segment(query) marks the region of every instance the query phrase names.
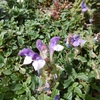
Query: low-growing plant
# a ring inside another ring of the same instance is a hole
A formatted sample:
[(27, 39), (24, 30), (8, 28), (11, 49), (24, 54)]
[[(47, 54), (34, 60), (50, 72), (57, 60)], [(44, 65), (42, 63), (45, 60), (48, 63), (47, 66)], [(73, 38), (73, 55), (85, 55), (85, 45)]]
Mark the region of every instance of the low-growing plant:
[[(2, 0), (0, 3), (0, 100), (99, 100), (100, 98), (100, 67), (100, 40), (99, 19), (98, 13), (99, 8), (98, 7), (99, 3), (98, 0), (57, 0), (51, 1), (53, 0)], [(61, 52), (55, 52), (59, 50)], [(23, 55), (25, 57), (19, 57)]]

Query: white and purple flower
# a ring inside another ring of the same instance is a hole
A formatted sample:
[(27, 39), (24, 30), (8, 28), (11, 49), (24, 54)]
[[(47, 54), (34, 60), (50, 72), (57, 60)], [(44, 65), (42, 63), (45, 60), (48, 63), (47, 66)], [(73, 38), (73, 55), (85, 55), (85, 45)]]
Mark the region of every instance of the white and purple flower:
[(25, 48), (19, 51), (18, 55), (21, 56), (25, 56), (24, 60), (23, 65), (27, 65), (32, 63), (33, 66), (36, 71), (38, 71), (45, 65), (46, 61), (45, 61), (48, 55), (48, 50), (50, 53), (50, 60), (52, 63), (53, 59), (53, 55), (54, 51), (59, 51), (63, 50), (64, 47), (56, 43), (59, 41), (60, 37), (56, 36), (52, 38), (51, 38), (49, 47), (49, 51), (48, 48), (45, 44), (44, 45), (40, 39), (36, 41), (36, 46), (40, 53), (40, 56), (36, 53), (31, 50), (32, 49), (26, 48)]
[(53, 55), (54, 51), (59, 51), (63, 50), (64, 47), (61, 45), (57, 44), (57, 43), (60, 39), (60, 37), (58, 36), (56, 36), (50, 39), (49, 47), (49, 51), (48, 48), (45, 44), (43, 44), (41, 40), (37, 40), (36, 42), (36, 46), (39, 51), (41, 56), (43, 59), (47, 58), (48, 50), (50, 54), (50, 60), (52, 63), (53, 59)]
[(23, 65), (27, 65), (32, 63), (33, 66), (36, 71), (40, 70), (45, 64), (45, 60), (42, 59), (38, 54), (34, 52), (30, 49), (29, 48), (25, 48), (21, 50), (20, 50), (18, 54), (20, 56), (25, 56), (24, 60)]
[(58, 36), (56, 36), (52, 38), (51, 37), (49, 47), (50, 55), (50, 59), (51, 63), (53, 60), (53, 55), (54, 51), (61, 51), (65, 48), (61, 45), (57, 44), (57, 43), (60, 39), (60, 37)]

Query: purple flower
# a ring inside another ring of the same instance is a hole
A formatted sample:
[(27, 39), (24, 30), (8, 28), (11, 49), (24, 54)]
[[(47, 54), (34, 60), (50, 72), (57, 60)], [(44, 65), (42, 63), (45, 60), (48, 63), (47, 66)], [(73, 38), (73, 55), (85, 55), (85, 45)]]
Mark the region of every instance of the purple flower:
[(76, 35), (70, 38), (70, 40), (71, 44), (75, 47), (79, 46), (80, 45), (85, 42), (84, 40), (80, 39), (79, 40), (79, 35)]
[(51, 37), (49, 46), (50, 56), (50, 60), (52, 63), (53, 59), (53, 55), (54, 51), (59, 51), (63, 50), (64, 47), (61, 45), (57, 44), (57, 43), (60, 39), (60, 37), (58, 36), (56, 36), (52, 38)]
[(20, 56), (25, 56), (25, 57), (23, 64), (25, 65), (33, 63), (32, 64), (35, 70), (39, 70), (40, 69), (45, 65), (45, 61), (36, 53), (32, 51), (32, 50), (28, 48), (23, 48), (25, 49), (20, 50), (18, 54)]
[(56, 36), (52, 38), (51, 37), (50, 42), (49, 49), (52, 50), (54, 50), (54, 48), (57, 43), (60, 39), (60, 37), (58, 36)]
[(36, 46), (39, 51), (42, 51), (42, 48), (43, 44), (41, 40), (39, 38), (36, 42)]
[(32, 56), (34, 52), (30, 49), (29, 48), (25, 48), (21, 50), (20, 50), (18, 54), (20, 56)]
[(36, 46), (40, 53), (40, 56), (44, 59), (48, 58), (47, 57), (48, 50), (46, 45), (42, 43), (42, 42), (39, 38), (36, 42)]
[(72, 36), (74, 35), (69, 35), (66, 42), (66, 46), (69, 48), (71, 45), (75, 47), (79, 47), (77, 46), (84, 44), (86, 42), (83, 40), (78, 38), (81, 36), (77, 35)]
[(55, 95), (54, 100), (59, 100), (59, 98), (60, 100), (59, 95)]
[(84, 2), (84, 0), (83, 0), (80, 5), (81, 7), (82, 12), (86, 12), (88, 9), (88, 8)]

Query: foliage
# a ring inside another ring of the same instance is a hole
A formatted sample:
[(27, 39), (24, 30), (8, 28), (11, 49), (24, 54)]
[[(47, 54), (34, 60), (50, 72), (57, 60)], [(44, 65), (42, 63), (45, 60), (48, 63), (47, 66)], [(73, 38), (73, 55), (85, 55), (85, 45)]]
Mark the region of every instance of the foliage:
[[(17, 0), (4, 0), (0, 2), (0, 100), (53, 100), (55, 95), (59, 95), (60, 100), (99, 100), (100, 98), (100, 43), (98, 42), (95, 43), (93, 39), (94, 39), (97, 33), (100, 32), (99, 28), (100, 24), (96, 19), (100, 18), (100, 17), (96, 17), (95, 12), (98, 13), (98, 4), (99, 6), (98, 0), (84, 0), (89, 7), (89, 11), (82, 14), (80, 6), (81, 0), (70, 0), (67, 2), (64, 0), (57, 0), (54, 2), (51, 0), (24, 0), (24, 2), (17, 2)], [(43, 83), (37, 73), (33, 68), (32, 65), (27, 65), (21, 66), (23, 60), (24, 59), (18, 56), (19, 49), (20, 50), (27, 47), (33, 50), (38, 53), (38, 51), (36, 48), (36, 40), (39, 39), (43, 40), (44, 43), (48, 45), (49, 41), (53, 36), (60, 36), (61, 38), (59, 42), (64, 46), (64, 50), (60, 52), (55, 52), (54, 57), (55, 62), (55, 66), (52, 64), (53, 67), (58, 68), (54, 70), (55, 74), (59, 70), (60, 70), (58, 79), (54, 80), (54, 84), (50, 87), (50, 91), (43, 90), (44, 86)], [(80, 34), (80, 37), (87, 42), (82, 46), (74, 47), (67, 48), (63, 40), (66, 39), (70, 33), (75, 34)], [(90, 18), (93, 18), (93, 22), (91, 24), (89, 21)]]

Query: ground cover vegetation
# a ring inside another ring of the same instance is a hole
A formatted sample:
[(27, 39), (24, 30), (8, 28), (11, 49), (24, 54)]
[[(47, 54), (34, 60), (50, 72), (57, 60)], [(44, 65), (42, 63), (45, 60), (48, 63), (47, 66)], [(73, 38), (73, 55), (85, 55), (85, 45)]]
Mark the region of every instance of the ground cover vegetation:
[(0, 100), (100, 100), (100, 1), (98, 0), (1, 0), (0, 3)]

